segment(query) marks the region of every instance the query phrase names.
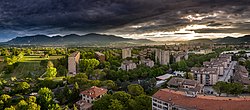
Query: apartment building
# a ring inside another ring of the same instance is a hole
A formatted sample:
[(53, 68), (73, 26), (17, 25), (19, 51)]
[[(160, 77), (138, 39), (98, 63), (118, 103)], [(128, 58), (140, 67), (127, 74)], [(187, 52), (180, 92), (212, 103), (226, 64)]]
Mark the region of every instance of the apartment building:
[(131, 57), (131, 48), (126, 48), (122, 49), (122, 59), (128, 58)]
[(222, 76), (224, 73), (224, 66), (223, 62), (212, 61), (210, 62), (203, 62), (204, 67), (211, 68), (216, 68), (218, 71), (220, 76)]
[(143, 59), (139, 61), (139, 64), (142, 64), (150, 67), (150, 68), (154, 66), (154, 61), (150, 59)]
[(156, 62), (160, 63), (162, 65), (168, 65), (170, 62), (170, 52), (168, 51), (157, 49), (155, 52), (155, 58)]
[(137, 66), (132, 60), (127, 60), (123, 61), (121, 65), (121, 69), (127, 71), (135, 69)]
[(174, 62), (178, 62), (182, 60), (187, 60), (189, 56), (188, 57), (188, 52), (180, 52), (178, 53), (174, 53), (176, 54), (172, 56), (174, 56)]
[(78, 71), (78, 67), (80, 59), (80, 52), (77, 51), (77, 52), (72, 53), (68, 58), (68, 73), (71, 75), (75, 75), (77, 72)]
[(207, 85), (212, 85), (216, 84), (217, 80), (218, 82), (218, 77), (219, 73), (217, 69), (215, 68), (198, 67), (197, 67), (192, 67), (191, 70), (192, 75), (193, 75), (195, 80), (199, 82), (200, 84)]

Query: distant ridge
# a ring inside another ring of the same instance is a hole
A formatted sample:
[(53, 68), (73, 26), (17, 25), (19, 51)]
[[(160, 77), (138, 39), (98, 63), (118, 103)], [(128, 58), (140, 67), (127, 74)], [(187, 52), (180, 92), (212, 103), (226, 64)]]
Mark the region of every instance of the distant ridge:
[(5, 44), (12, 45), (56, 45), (60, 46), (71, 45), (107, 45), (119, 43), (124, 43), (124, 42), (128, 43), (137, 44), (144, 43), (148, 43), (153, 42), (153, 41), (146, 39), (139, 39), (137, 40), (128, 38), (124, 38), (112, 35), (107, 35), (101, 34), (91, 33), (89, 34), (83, 35), (71, 34), (63, 36), (54, 36), (50, 37), (45, 35), (37, 35), (31, 36), (17, 37), (11, 40), (6, 42)]
[(226, 44), (237, 44), (246, 43), (250, 43), (250, 35), (244, 35), (246, 36), (238, 37), (239, 38), (233, 37), (228, 37), (213, 39), (206, 39), (208, 38), (200, 39), (196, 39), (188, 41), (190, 43), (211, 43)]

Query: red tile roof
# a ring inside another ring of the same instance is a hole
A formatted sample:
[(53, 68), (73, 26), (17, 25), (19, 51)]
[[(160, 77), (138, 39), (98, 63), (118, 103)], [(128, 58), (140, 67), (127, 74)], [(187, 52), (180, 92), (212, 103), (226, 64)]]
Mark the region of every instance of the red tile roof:
[(81, 92), (81, 94), (86, 95), (90, 97), (95, 98), (101, 95), (103, 95), (107, 93), (107, 89), (101, 88), (94, 86), (89, 89)]
[(178, 106), (186, 108), (194, 108), (200, 110), (249, 110), (250, 108), (250, 98), (229, 98), (210, 96), (203, 96), (199, 95), (195, 98), (188, 97), (183, 94), (185, 93), (173, 91), (168, 89), (162, 89), (158, 91), (152, 96), (152, 97)]

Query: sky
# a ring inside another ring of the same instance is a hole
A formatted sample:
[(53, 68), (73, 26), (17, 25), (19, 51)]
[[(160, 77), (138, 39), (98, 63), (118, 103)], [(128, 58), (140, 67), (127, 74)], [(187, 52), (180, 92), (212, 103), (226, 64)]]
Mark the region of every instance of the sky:
[(217, 38), (229, 36), (236, 37), (243, 36), (250, 33), (250, 0), (0, 0), (0, 42), (6, 41), (18, 36), (26, 36), (39, 34), (43, 34), (51, 36), (55, 35), (78, 34), (96, 33), (116, 35), (127, 38), (142, 39), (149, 39), (157, 41), (178, 41), (195, 39), (200, 38)]

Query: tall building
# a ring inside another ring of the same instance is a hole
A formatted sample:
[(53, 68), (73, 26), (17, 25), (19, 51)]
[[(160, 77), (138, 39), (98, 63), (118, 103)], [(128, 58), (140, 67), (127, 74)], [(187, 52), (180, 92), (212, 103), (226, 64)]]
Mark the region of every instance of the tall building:
[(71, 74), (75, 75), (77, 72), (80, 59), (80, 52), (77, 51), (77, 52), (72, 53), (68, 58), (68, 73)]
[(155, 51), (155, 62), (157, 62), (163, 65), (168, 65), (170, 62), (170, 52), (168, 51), (166, 51), (158, 49)]
[(125, 48), (123, 49), (122, 50), (122, 59), (124, 59), (130, 57), (131, 57), (131, 48)]

